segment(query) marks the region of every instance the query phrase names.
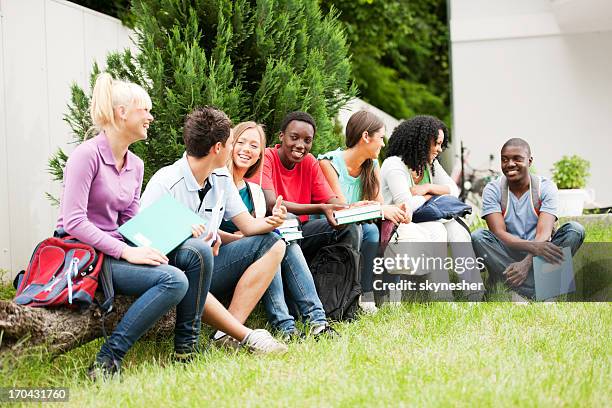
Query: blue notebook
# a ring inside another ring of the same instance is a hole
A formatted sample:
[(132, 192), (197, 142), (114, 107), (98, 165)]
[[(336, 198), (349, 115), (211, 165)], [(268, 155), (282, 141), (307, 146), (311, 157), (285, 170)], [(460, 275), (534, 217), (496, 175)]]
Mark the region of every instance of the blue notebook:
[(192, 236), (192, 224), (205, 224), (204, 220), (195, 213), (174, 199), (171, 195), (167, 194), (139, 213), (123, 225), (119, 227), (118, 232), (129, 241), (139, 247), (153, 247), (166, 255)]
[(562, 247), (564, 258), (562, 264), (553, 264), (546, 262), (542, 257), (535, 257), (533, 261), (535, 288), (535, 296), (536, 300), (544, 300), (568, 293), (575, 292), (576, 288), (575, 284), (571, 251), (571, 247)]

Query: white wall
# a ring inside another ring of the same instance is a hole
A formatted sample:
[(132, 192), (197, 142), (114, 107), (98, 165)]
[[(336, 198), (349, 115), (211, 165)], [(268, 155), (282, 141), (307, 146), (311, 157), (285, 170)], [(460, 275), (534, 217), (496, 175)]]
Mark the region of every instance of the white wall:
[(471, 151), (471, 159), (474, 165), (487, 164), (490, 152), (496, 155), (495, 165), (499, 168), (499, 151), (504, 141), (512, 137), (522, 137), (531, 144), (535, 167), (540, 174), (548, 175), (553, 163), (564, 155), (577, 154), (590, 161), (592, 175), (587, 187), (595, 189), (597, 203), (608, 206), (612, 204), (612, 191), (609, 180), (612, 175), (612, 56), (612, 0), (451, 0), (451, 29), (454, 133)]
[(25, 267), (35, 244), (52, 233), (58, 212), (45, 197), (45, 191), (58, 196), (61, 185), (51, 181), (47, 169), (47, 160), (60, 146), (70, 153), (73, 147), (67, 143), (73, 139), (69, 128), (62, 120), (70, 95), (70, 84), (76, 82), (83, 87), (87, 87), (93, 61), (104, 64), (106, 55), (113, 50), (121, 50), (131, 46), (130, 33), (118, 20), (63, 0), (0, 0), (0, 269), (9, 270), (11, 276)]
[(374, 114), (384, 122), (386, 134), (388, 138), (399, 123), (397, 119), (385, 112), (359, 98), (352, 98), (338, 113), (337, 118), (342, 126), (342, 133), (345, 134), (346, 130), (346, 126), (351, 116), (356, 112), (360, 110), (365, 110)]

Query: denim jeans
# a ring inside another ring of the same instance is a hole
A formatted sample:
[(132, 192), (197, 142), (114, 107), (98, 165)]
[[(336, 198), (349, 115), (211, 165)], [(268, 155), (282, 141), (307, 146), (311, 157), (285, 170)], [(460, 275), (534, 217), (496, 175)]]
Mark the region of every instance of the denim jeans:
[(314, 325), (325, 324), (326, 318), (324, 310), (317, 293), (314, 281), (301, 249), (299, 245), (295, 242), (288, 245), (280, 267), (280, 273), (276, 274), (262, 299), (271, 325), (277, 330), (287, 334), (296, 331), (294, 317), (290, 314), (287, 302), (295, 305), (298, 314), (305, 320)]
[(271, 248), (280, 238), (276, 233), (268, 233), (261, 235), (256, 235), (242, 238), (220, 247), (219, 253), (214, 259), (214, 264), (212, 280), (210, 288), (210, 292), (217, 297), (221, 299), (227, 299), (231, 297), (238, 282), (247, 268), (267, 253)]
[[(481, 229), (472, 233), (473, 246), (477, 256), (484, 258), (484, 263), (489, 273), (489, 278), (491, 284), (504, 279), (503, 273), (509, 264), (523, 260), (528, 253), (510, 249), (489, 230)], [(552, 237), (552, 243), (560, 247), (571, 247), (572, 257), (578, 250), (584, 241), (585, 235), (585, 230), (579, 223), (571, 221), (563, 225)], [(533, 267), (530, 267), (527, 278), (516, 290), (520, 295), (531, 298), (535, 296), (535, 288)]]
[(118, 294), (138, 297), (130, 307), (106, 342), (102, 346), (97, 359), (114, 357), (120, 362), (133, 344), (165, 314), (176, 305), (175, 348), (176, 353), (196, 352), (201, 324), (201, 317), (205, 301), (211, 282), (213, 259), (211, 248), (200, 239), (191, 238), (169, 254), (169, 264), (156, 266), (134, 264), (106, 256), (103, 267), (112, 273), (114, 290)]

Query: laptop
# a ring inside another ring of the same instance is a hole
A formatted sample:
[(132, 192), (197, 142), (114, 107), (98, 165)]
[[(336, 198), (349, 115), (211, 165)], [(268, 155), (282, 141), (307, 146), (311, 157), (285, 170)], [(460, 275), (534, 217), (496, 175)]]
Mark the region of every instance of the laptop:
[(534, 257), (533, 261), (535, 288), (535, 300), (545, 300), (565, 294), (575, 292), (576, 288), (575, 284), (571, 251), (571, 247), (562, 247), (564, 258), (562, 264), (553, 264), (546, 262), (542, 257)]
[(153, 247), (166, 255), (192, 236), (192, 224), (206, 224), (205, 220), (180, 203), (169, 194), (167, 194), (140, 212), (126, 223), (119, 227), (118, 232), (126, 239), (135, 245), (141, 247)]

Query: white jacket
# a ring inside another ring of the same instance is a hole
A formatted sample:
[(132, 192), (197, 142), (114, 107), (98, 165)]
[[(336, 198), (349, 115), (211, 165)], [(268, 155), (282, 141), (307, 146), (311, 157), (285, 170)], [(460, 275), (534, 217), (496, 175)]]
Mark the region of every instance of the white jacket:
[[(396, 204), (407, 203), (413, 211), (420, 207), (425, 201), (424, 196), (413, 196), (409, 189), (414, 185), (411, 173), (409, 169), (399, 156), (393, 156), (384, 160), (381, 169), (381, 189), (385, 204)], [(435, 175), (431, 177), (431, 168), (429, 168), (429, 172), (432, 184), (445, 185), (450, 188), (450, 194), (458, 198), (459, 192), (459, 188), (447, 173), (437, 160), (433, 164)]]
[(255, 215), (253, 215), (257, 218), (261, 218), (265, 217), (266, 213), (266, 204), (265, 199), (262, 188), (257, 184), (250, 182), (246, 182), (251, 192), (252, 197), (254, 205)]

